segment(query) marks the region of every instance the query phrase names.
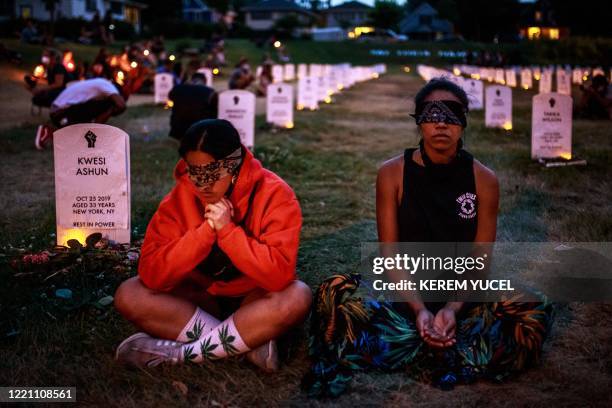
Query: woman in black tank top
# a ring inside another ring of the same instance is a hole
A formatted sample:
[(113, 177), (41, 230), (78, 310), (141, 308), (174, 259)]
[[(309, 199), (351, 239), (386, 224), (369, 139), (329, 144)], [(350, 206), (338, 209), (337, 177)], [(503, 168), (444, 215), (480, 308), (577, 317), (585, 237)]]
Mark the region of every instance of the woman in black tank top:
[[(352, 297), (362, 278), (357, 274), (332, 276), (321, 284), (315, 296), (311, 325), (310, 354), (314, 362), (303, 383), (311, 396), (336, 396), (345, 391), (353, 371), (370, 368), (387, 369), (403, 369), (412, 376), (448, 390), (458, 383), (470, 383), (482, 377), (499, 381), (539, 361), (542, 345), (550, 327), (552, 308), (550, 303), (521, 302), (473, 303), (465, 304), (460, 302), (424, 303), (416, 297), (393, 303)], [(380, 242), (412, 242), (489, 243), (495, 241), (499, 193), (496, 175), (473, 158), (462, 146), (462, 133), (467, 124), (468, 97), (460, 87), (445, 79), (433, 79), (415, 97), (415, 117), (422, 139), (418, 148), (405, 149), (405, 153), (384, 163), (379, 170), (376, 195), (378, 235)]]

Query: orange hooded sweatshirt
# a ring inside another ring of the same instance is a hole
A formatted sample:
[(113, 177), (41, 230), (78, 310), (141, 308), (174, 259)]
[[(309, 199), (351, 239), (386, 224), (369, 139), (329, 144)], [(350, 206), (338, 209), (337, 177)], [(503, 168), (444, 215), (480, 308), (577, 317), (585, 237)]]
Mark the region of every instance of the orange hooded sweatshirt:
[(233, 190), (229, 198), (234, 207), (234, 220), (215, 233), (204, 217), (204, 204), (197, 190), (188, 177), (186, 161), (180, 159), (174, 171), (176, 185), (162, 201), (147, 228), (139, 262), (138, 272), (141, 280), (147, 287), (160, 291), (169, 291), (190, 275), (209, 254), (216, 239), (219, 247), (229, 258), (234, 265), (243, 275), (228, 282), (216, 281), (206, 290), (214, 296), (242, 296), (257, 287), (270, 291), (280, 291), (296, 278), (295, 271), (302, 219), (300, 207), (294, 192), (282, 179), (272, 172), (265, 169), (244, 146), (245, 156)]

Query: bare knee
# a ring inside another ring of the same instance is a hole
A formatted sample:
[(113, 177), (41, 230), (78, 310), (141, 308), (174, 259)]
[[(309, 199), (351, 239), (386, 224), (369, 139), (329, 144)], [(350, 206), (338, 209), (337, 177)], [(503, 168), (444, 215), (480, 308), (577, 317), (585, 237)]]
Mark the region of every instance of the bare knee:
[(302, 321), (308, 313), (310, 309), (312, 301), (312, 291), (308, 285), (301, 281), (296, 280), (283, 290), (279, 292), (274, 293), (274, 297), (276, 301), (276, 309), (279, 314), (280, 321), (285, 323), (294, 324)]
[(127, 319), (131, 321), (137, 320), (139, 315), (140, 307), (143, 303), (143, 297), (148, 295), (151, 290), (144, 286), (138, 277), (133, 277), (121, 283), (115, 292), (114, 301), (114, 305), (118, 312)]

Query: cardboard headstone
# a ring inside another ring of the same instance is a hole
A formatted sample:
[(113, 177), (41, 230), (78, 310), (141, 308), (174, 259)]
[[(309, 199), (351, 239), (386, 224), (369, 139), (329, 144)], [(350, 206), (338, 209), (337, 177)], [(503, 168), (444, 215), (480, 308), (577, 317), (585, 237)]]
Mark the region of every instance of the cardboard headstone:
[(203, 74), (206, 78), (206, 86), (211, 87), (213, 87), (213, 78), (214, 76), (212, 71), (210, 68), (202, 67), (197, 70), (197, 72)]
[(255, 117), (255, 104), (256, 98), (254, 94), (248, 91), (240, 90), (229, 90), (219, 93), (218, 110), (218, 118), (230, 121), (240, 134), (241, 142), (250, 149), (254, 148)]
[(528, 68), (523, 68), (521, 71), (521, 87), (524, 89), (531, 89), (533, 86), (532, 77), (532, 73), (530, 69)]
[(468, 79), (463, 82), (463, 87), (468, 96), (469, 108), (471, 110), (480, 110), (484, 108), (484, 103), (483, 82), (478, 80), (472, 79)]
[(308, 76), (308, 65), (306, 64), (299, 64), (297, 68), (297, 78), (298, 80), (307, 76)]
[(273, 65), (272, 70), (272, 75), (273, 81), (274, 83), (281, 82), (283, 81), (284, 73), (284, 69), (282, 65)]
[(495, 82), (499, 84), (505, 84), (505, 73), (504, 69), (500, 68), (496, 69), (495, 70)]
[(284, 80), (287, 81), (293, 81), (295, 78), (295, 65), (293, 64), (286, 64), (284, 67)]
[(57, 238), (57, 245), (66, 245), (69, 239), (76, 239), (84, 246), (86, 237), (93, 233), (99, 232), (105, 238), (118, 243), (129, 243), (131, 235), (130, 198), (130, 160), (129, 137), (123, 130), (107, 125), (90, 123), (67, 126), (54, 132), (54, 158), (55, 182)]
[(571, 95), (571, 81), (570, 74), (566, 70), (562, 69), (558, 69), (556, 72), (557, 88), (557, 93), (565, 95)]
[(531, 155), (532, 159), (543, 158), (558, 158), (571, 159), (572, 152), (571, 148), (572, 134), (572, 97), (556, 93), (549, 93), (547, 94), (538, 94), (533, 97), (532, 112), (532, 132)]
[(293, 86), (289, 84), (281, 83), (267, 85), (266, 110), (266, 118), (267, 122), (283, 128), (293, 128)]
[(508, 130), (512, 130), (512, 88), (496, 85), (486, 87), (485, 94), (485, 126), (501, 128)]
[(552, 70), (546, 69), (541, 72), (541, 76), (539, 82), (539, 86), (538, 93), (550, 93), (552, 90)]
[(583, 83), (583, 70), (580, 68), (574, 68), (572, 71), (572, 83), (579, 85)]
[(157, 73), (154, 78), (154, 103), (157, 104), (161, 103), (165, 104), (168, 99), (168, 95), (174, 85), (174, 79), (172, 74), (168, 73)]
[(297, 106), (298, 110), (306, 109), (310, 110), (314, 110), (318, 109), (318, 99), (319, 95), (318, 88), (318, 78), (310, 76), (304, 76), (299, 79), (298, 84), (298, 95)]
[(516, 87), (517, 85), (516, 71), (513, 68), (505, 69), (506, 85), (512, 87)]

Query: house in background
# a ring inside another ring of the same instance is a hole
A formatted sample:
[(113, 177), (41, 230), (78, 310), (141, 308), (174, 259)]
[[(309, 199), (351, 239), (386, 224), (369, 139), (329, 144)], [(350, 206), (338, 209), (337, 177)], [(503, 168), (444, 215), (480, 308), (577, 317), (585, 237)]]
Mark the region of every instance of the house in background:
[(263, 0), (242, 8), (245, 13), (245, 23), (250, 29), (262, 31), (271, 29), (274, 26), (275, 22), (284, 17), (290, 15), (295, 15), (301, 23), (308, 24), (316, 15), (308, 9), (301, 7), (292, 1), (284, 0)]
[(368, 22), (369, 14), (373, 9), (372, 7), (357, 1), (349, 1), (326, 9), (322, 11), (326, 21), (326, 27), (339, 27), (345, 29), (352, 28), (365, 25)]
[(557, 40), (569, 37), (569, 29), (566, 27), (561, 27), (557, 24), (553, 7), (548, 0), (541, 0), (534, 3), (528, 4), (524, 4), (521, 16), (521, 23), (519, 31), (519, 36), (524, 39), (533, 40), (538, 40), (542, 39), (551, 40)]
[[(58, 0), (55, 6), (55, 19), (62, 18), (82, 18), (86, 20), (91, 20), (97, 11), (101, 19), (109, 9), (114, 20), (127, 22), (134, 26), (135, 32), (140, 32), (141, 28), (141, 10), (147, 7), (144, 3), (128, 0)], [(42, 0), (14, 0), (14, 16), (18, 18), (22, 18), (26, 19), (30, 18), (41, 21), (47, 21), (51, 19), (50, 13), (46, 6), (46, 2)]]
[(447, 38), (453, 35), (454, 29), (453, 24), (448, 20), (440, 18), (438, 11), (425, 1), (413, 11), (406, 15), (406, 17), (400, 21), (399, 26), (400, 33), (405, 35), (410, 39), (430, 40)]
[(184, 21), (199, 23), (218, 23), (223, 17), (220, 13), (206, 5), (204, 1), (200, 0), (182, 0), (182, 16)]

